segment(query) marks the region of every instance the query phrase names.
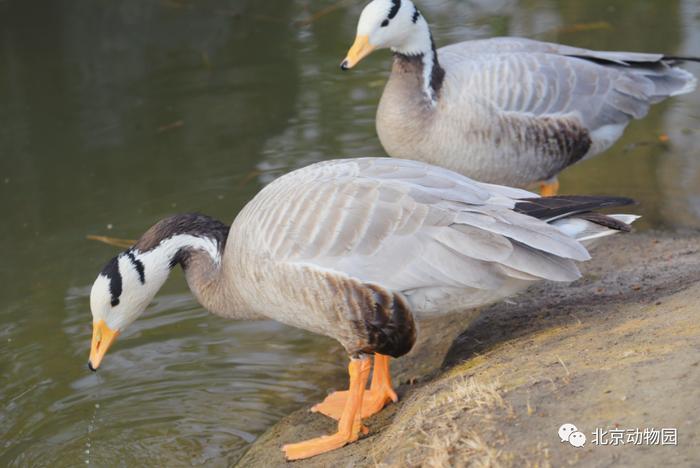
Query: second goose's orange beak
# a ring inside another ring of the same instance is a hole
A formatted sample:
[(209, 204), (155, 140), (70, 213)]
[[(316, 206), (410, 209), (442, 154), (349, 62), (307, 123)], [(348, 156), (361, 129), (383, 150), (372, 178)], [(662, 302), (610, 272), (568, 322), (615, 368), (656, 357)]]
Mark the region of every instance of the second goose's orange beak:
[(110, 329), (102, 319), (100, 321), (93, 323), (93, 331), (90, 355), (88, 365), (89, 369), (94, 372), (98, 369), (102, 360), (108, 349), (119, 335), (119, 332)]
[(349, 70), (355, 66), (368, 55), (375, 50), (375, 47), (370, 44), (368, 35), (358, 35), (356, 38), (354, 43), (348, 52), (347, 56), (341, 64), (341, 70)]

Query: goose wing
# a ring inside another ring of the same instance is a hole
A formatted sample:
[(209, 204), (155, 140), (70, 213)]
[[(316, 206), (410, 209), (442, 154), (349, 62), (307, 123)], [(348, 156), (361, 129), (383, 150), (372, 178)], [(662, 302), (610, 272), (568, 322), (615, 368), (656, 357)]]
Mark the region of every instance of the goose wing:
[(545, 122), (556, 126), (558, 120), (565, 124), (580, 122), (593, 140), (602, 140), (607, 144), (618, 138), (627, 123), (633, 118), (641, 118), (648, 112), (649, 106), (667, 97), (692, 91), (697, 80), (688, 72), (675, 66), (678, 61), (659, 54), (616, 52), (599, 52), (556, 44), (516, 38), (498, 38), (489, 40), (464, 42), (441, 48), (438, 55), (452, 78), (467, 92), (481, 100), (488, 106), (511, 116), (524, 118), (545, 117)]
[(465, 58), (474, 54), (489, 53), (541, 53), (585, 58), (613, 63), (624, 66), (628, 66), (635, 63), (648, 64), (659, 62), (665, 59), (663, 54), (631, 52), (605, 51), (597, 51), (560, 44), (515, 37), (498, 37), (488, 39), (468, 41), (454, 44), (441, 48), (440, 52), (449, 52), (449, 54)]
[(580, 276), (574, 260), (587, 260), (589, 254), (581, 244), (545, 222), (513, 211), (514, 199), (533, 197), (530, 193), (521, 190), (478, 183), (448, 170), (413, 161), (383, 158), (369, 158), (319, 163), (281, 177), (264, 189), (251, 203), (251, 208), (260, 216), (251, 235), (256, 238), (257, 248), (273, 260), (335, 272), (398, 291), (435, 287), (468, 287), (493, 290), (512, 278), (572, 280)]

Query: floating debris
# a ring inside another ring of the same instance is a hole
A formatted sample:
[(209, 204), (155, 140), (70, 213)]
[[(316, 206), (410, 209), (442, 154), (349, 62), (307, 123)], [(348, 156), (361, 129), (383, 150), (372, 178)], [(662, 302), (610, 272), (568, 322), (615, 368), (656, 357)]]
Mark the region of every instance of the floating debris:
[(177, 121), (167, 124), (161, 126), (157, 129), (158, 133), (160, 133), (171, 130), (178, 129), (184, 127), (184, 121), (182, 120), (177, 120)]
[(202, 50), (201, 54), (201, 58), (203, 66), (208, 69), (212, 69), (212, 65), (208, 52)]
[(579, 23), (571, 25), (563, 26), (549, 31), (553, 33), (564, 34), (582, 32), (590, 31), (603, 30), (612, 30), (613, 28), (611, 24), (602, 20), (597, 22), (583, 23)]
[(665, 133), (663, 133), (654, 140), (645, 140), (631, 143), (625, 146), (623, 150), (626, 153), (634, 150), (640, 147), (655, 146), (664, 146), (669, 143), (671, 139), (669, 135)]

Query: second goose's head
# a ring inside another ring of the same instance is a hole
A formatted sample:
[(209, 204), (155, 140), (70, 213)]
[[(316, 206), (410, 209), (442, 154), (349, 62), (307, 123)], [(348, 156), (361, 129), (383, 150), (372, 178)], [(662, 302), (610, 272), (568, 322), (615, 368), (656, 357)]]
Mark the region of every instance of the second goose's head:
[(373, 0), (363, 10), (358, 23), (356, 40), (341, 65), (342, 70), (347, 70), (353, 67), (374, 50), (384, 48), (388, 48), (397, 53), (409, 56), (428, 55), (432, 50), (432, 40), (428, 24), (416, 6), (409, 0)]

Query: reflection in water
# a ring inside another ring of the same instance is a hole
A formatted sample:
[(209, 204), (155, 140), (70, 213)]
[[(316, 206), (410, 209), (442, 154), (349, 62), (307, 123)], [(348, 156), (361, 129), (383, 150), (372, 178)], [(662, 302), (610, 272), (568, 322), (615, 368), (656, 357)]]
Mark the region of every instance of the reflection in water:
[[(344, 355), (334, 342), (270, 322), (236, 323), (208, 315), (190, 297), (181, 275), (176, 274), (148, 312), (115, 344), (98, 375), (85, 370), (90, 336), (89, 287), (101, 265), (116, 252), (112, 248), (83, 240), (88, 233), (134, 238), (157, 220), (174, 212), (200, 210), (229, 222), (249, 198), (280, 172), (322, 159), (384, 154), (374, 134), (374, 112), (389, 70), (390, 53), (376, 53), (350, 74), (337, 68), (353, 38), (362, 2), (350, 2), (310, 23), (301, 21), (337, 2), (333, 0), (236, 0), (128, 0), (121, 2), (81, 0), (0, 0), (0, 196), (2, 260), (0, 267), (0, 461), (3, 466), (49, 465), (152, 465), (232, 463), (252, 440), (284, 413), (320, 398), (328, 388), (343, 385)], [(437, 44), (496, 35), (514, 34), (602, 49), (655, 50), (700, 55), (697, 1), (642, 1), (484, 0), (419, 2), (433, 25)], [(696, 152), (700, 121), (697, 93), (656, 106), (645, 120), (634, 123), (614, 150), (565, 172), (561, 181), (566, 192), (613, 193), (638, 197), (647, 228), (700, 226), (700, 155)], [(672, 137), (668, 146), (657, 142), (661, 132)], [(598, 24), (597, 30), (576, 29), (579, 24)]]
[[(11, 382), (7, 389), (9, 394), (18, 394), (11, 399), (31, 406), (38, 400), (43, 408), (25, 420), (26, 413), (37, 410), (9, 404), (3, 425), (14, 440), (5, 456), (21, 465), (35, 466), (50, 456), (61, 464), (73, 467), (90, 442), (90, 461), (100, 466), (111, 466), (117, 460), (125, 466), (142, 465), (202, 464), (214, 460), (234, 460), (241, 449), (278, 418), (324, 390), (321, 379), (337, 378), (339, 346), (330, 340), (310, 339), (305, 333), (270, 322), (235, 323), (211, 317), (194, 302), (189, 294), (160, 295), (144, 319), (140, 320), (134, 332), (126, 334), (110, 353), (99, 373), (88, 373), (85, 367), (85, 346), (67, 357), (73, 364), (66, 364), (61, 356), (55, 364), (45, 363), (44, 373), (53, 376), (23, 391), (24, 382)], [(74, 288), (68, 292), (65, 307), (68, 313), (61, 326), (62, 332), (79, 340), (84, 333), (89, 288)], [(29, 356), (17, 356), (18, 362), (32, 362)], [(60, 377), (66, 369), (72, 374), (71, 380)], [(318, 369), (318, 373), (308, 377), (308, 368)]]
[[(675, 226), (685, 226), (700, 227), (700, 146), (698, 142), (700, 138), (700, 93), (696, 92), (685, 98), (666, 113), (663, 119), (666, 131), (670, 136), (670, 149), (662, 154), (658, 176), (664, 195), (661, 209), (667, 214), (666, 218), (668, 223)], [(683, 43), (679, 50), (679, 55), (700, 57), (700, 2), (687, 0), (681, 4), (682, 29), (684, 33)], [(700, 77), (700, 63), (688, 64), (688, 70)]]

